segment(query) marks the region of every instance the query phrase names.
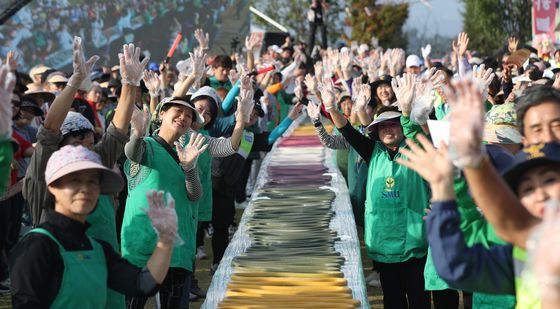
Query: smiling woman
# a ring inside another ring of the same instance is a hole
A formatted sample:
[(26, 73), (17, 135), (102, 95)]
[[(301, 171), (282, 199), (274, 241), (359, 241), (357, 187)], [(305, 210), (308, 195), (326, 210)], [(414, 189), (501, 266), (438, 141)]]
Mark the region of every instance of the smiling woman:
[[(203, 195), (197, 169), (197, 158), (207, 149), (204, 136), (194, 133), (190, 136), (189, 143), (185, 145), (180, 140), (186, 133), (193, 123), (203, 124), (204, 120), (190, 101), (182, 97), (169, 97), (160, 102), (161, 108), (158, 114), (160, 129), (150, 136), (144, 137), (149, 121), (149, 114), (146, 108), (145, 112), (135, 111), (132, 117), (132, 128), (130, 140), (125, 147), (125, 153), (128, 158), (123, 169), (127, 175), (129, 193), (126, 204), (121, 233), (121, 247), (123, 257), (138, 267), (146, 266), (149, 257), (146, 253), (156, 243), (158, 235), (147, 223), (150, 219), (146, 212), (148, 205), (144, 197), (146, 190), (163, 190), (171, 193), (175, 198), (178, 217), (178, 234), (183, 241), (174, 248), (171, 260), (171, 268), (160, 293), (162, 303), (169, 308), (178, 308), (183, 282), (191, 275), (195, 252), (195, 240), (197, 217), (196, 201)], [(128, 299), (129, 308), (143, 308), (147, 298), (142, 296)]]
[[(177, 229), (174, 207), (162, 208), (163, 194), (149, 193), (150, 227), (158, 231), (159, 238), (148, 252), (148, 263), (144, 269), (132, 265), (122, 258), (107, 242), (89, 237), (85, 234), (87, 228), (86, 217), (95, 210), (100, 194), (113, 194), (121, 190), (124, 183), (120, 175), (102, 165), (100, 156), (82, 146), (65, 146), (52, 154), (46, 166), (45, 179), (49, 192), (53, 196), (55, 207), (46, 211), (47, 220), (25, 236), (13, 250), (10, 259), (10, 275), (12, 286), (13, 308), (45, 307), (54, 308), (105, 308), (108, 296), (109, 288), (126, 295), (133, 296), (141, 295), (148, 296), (155, 294), (167, 272)], [(137, 282), (130, 286), (128, 282)], [(93, 288), (97, 293), (90, 293)]]

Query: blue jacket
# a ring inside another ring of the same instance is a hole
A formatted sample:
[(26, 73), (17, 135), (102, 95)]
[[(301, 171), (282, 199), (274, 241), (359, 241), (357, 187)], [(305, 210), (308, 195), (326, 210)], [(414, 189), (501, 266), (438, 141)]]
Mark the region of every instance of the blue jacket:
[(427, 231), (434, 264), (439, 275), (451, 288), (462, 290), (492, 294), (508, 294), (515, 295), (515, 288), (512, 249), (511, 244), (494, 246), (488, 249), (479, 244), (467, 248), (460, 227), (460, 217), (455, 200), (443, 202), (433, 202), (431, 212), (427, 218)]

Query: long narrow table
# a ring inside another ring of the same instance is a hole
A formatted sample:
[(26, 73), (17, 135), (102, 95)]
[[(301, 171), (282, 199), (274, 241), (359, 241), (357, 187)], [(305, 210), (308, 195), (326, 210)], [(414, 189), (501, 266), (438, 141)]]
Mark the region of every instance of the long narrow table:
[(360, 254), (360, 246), (346, 184), (332, 158), (333, 153), (321, 145), (311, 125), (301, 123), (301, 118), (286, 132), (287, 136), (278, 142), (264, 160), (252, 198), (242, 217), (238, 228), (214, 276), (202, 308), (369, 308)]

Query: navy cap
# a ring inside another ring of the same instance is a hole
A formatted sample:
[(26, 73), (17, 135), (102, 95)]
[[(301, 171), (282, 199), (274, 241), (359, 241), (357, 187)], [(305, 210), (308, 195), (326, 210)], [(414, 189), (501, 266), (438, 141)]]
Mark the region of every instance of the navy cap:
[(525, 147), (514, 157), (514, 165), (504, 172), (503, 177), (511, 188), (515, 190), (521, 177), (529, 170), (536, 167), (546, 165), (560, 165), (560, 143), (553, 142), (555, 143), (537, 144)]
[(510, 169), (514, 164), (515, 157), (504, 147), (498, 144), (485, 144), (486, 153), (487, 153), (493, 166), (497, 169), (498, 172), (502, 174), (506, 171)]

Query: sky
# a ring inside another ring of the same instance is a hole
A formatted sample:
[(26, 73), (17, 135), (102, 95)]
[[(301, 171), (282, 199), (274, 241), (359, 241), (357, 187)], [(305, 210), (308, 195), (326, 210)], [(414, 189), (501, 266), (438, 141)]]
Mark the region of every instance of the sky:
[[(405, 31), (412, 28), (416, 28), (421, 36), (424, 32), (428, 38), (437, 34), (449, 37), (456, 36), (462, 29), (462, 22), (463, 18), (460, 12), (462, 10), (463, 4), (458, 0), (427, 0), (432, 6), (431, 10), (419, 0), (407, 0), (410, 4), (409, 11), (409, 16), (404, 28)], [(381, 4), (383, 1), (379, 1)]]

